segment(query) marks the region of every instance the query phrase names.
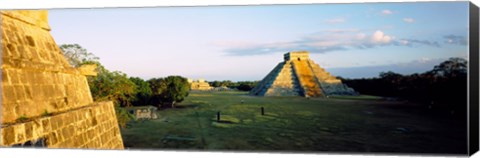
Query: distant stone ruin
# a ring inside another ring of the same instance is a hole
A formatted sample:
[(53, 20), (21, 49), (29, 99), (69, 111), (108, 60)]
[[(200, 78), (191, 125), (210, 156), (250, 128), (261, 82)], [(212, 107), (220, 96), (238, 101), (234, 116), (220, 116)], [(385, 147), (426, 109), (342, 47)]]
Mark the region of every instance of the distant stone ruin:
[(1, 102), (0, 125), (0, 146), (42, 147), (53, 148), (81, 148), (104, 149), (124, 149), (113, 103), (109, 102), (93, 102), (85, 74), (86, 75), (95, 75), (91, 66), (82, 67), (78, 69), (71, 67), (50, 34), (50, 29), (47, 19), (48, 15), (47, 11), (0, 11), (0, 18), (1, 54), (2, 58), (1, 69), (1, 77), (2, 81), (1, 88), (2, 97)]
[(356, 93), (353, 89), (346, 86), (340, 80), (333, 76), (311, 60), (309, 57), (309, 52), (305, 51), (299, 51), (297, 52), (291, 52), (284, 54), (284, 61), (279, 63), (271, 72), (250, 91), (250, 95), (265, 96), (294, 96), (317, 97), (323, 97), (331, 95), (355, 95)]
[(129, 113), (135, 116), (135, 119), (140, 120), (153, 119), (157, 119), (158, 117), (156, 112), (157, 110), (157, 108), (153, 106), (135, 106), (133, 107), (129, 107), (126, 109), (130, 112)]
[(190, 84), (191, 90), (195, 90), (204, 91), (211, 90), (214, 88), (210, 86), (208, 82), (207, 82), (203, 79), (196, 80), (188, 79), (188, 81)]

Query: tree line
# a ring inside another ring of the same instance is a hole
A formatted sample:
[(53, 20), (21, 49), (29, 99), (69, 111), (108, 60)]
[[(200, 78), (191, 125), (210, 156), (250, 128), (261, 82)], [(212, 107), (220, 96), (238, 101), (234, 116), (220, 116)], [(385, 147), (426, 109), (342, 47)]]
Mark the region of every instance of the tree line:
[(453, 113), (466, 114), (467, 100), (467, 60), (460, 58), (451, 58), (435, 66), (432, 70), (421, 73), (417, 73), (408, 75), (404, 75), (390, 71), (386, 72), (381, 72), (378, 77), (357, 79), (348, 79), (339, 77), (342, 81), (344, 83), (351, 87), (361, 94), (373, 95), (386, 97), (394, 99), (398, 99), (421, 103), (430, 108), (435, 108)]
[(207, 82), (213, 87), (227, 87), (232, 89), (236, 89), (242, 91), (249, 91), (255, 87), (258, 83), (260, 81), (243, 81), (233, 82), (229, 80), (225, 80), (221, 81), (216, 80), (214, 81)]

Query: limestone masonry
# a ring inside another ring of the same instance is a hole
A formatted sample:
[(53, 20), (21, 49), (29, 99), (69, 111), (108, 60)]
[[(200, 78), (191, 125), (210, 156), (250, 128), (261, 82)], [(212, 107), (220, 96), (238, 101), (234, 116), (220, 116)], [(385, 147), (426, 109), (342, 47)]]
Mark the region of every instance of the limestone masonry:
[(210, 86), (208, 82), (207, 82), (203, 79), (196, 80), (188, 79), (188, 81), (190, 84), (191, 90), (211, 90), (214, 88)]
[(158, 117), (156, 112), (157, 110), (157, 108), (153, 106), (137, 106), (133, 107), (129, 107), (126, 109), (130, 112), (129, 113), (134, 115), (137, 120), (148, 119), (157, 119)]
[(327, 72), (317, 64), (312, 61), (309, 57), (309, 53), (305, 51), (300, 51), (296, 52), (291, 52), (284, 54), (284, 61), (279, 63), (271, 72), (250, 91), (250, 95), (265, 96), (294, 96), (317, 97), (322, 97), (330, 95), (355, 95), (356, 93), (353, 89), (346, 86), (338, 79)]
[(54, 148), (83, 148), (106, 149), (123, 149), (123, 144), (116, 117), (114, 106), (112, 102), (93, 102), (93, 101), (85, 75), (95, 75), (93, 66), (87, 66), (77, 69), (70, 66), (50, 34), (50, 28), (48, 24), (48, 11), (0, 11), (0, 26), (2, 65), (1, 63), (2, 77), (1, 91), (2, 95), (0, 119), (1, 123), (0, 137), (0, 146), (30, 146)]

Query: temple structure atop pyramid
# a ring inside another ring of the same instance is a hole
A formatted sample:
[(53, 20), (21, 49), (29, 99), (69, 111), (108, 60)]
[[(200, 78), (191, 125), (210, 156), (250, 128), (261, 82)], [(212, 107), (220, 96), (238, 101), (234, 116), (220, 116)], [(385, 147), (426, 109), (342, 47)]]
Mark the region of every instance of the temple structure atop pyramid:
[(295, 52), (289, 52), (284, 55), (284, 61), (279, 63), (271, 72), (250, 91), (250, 95), (263, 96), (293, 96), (316, 97), (323, 97), (331, 95), (357, 95), (355, 91), (344, 84), (338, 79), (330, 74), (309, 58), (309, 52), (305, 51), (297, 51)]

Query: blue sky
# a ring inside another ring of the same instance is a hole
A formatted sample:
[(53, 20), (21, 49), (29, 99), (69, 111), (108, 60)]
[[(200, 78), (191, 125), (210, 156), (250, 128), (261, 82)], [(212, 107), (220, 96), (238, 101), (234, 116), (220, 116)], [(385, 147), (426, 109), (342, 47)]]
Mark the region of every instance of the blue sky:
[(298, 50), (306, 50), (311, 52), (311, 58), (334, 75), (351, 78), (370, 77), (378, 76), (379, 72), (390, 70), (405, 74), (428, 71), (442, 61), (452, 57), (468, 57), (468, 2), (422, 2), (420, 3), (382, 3), (348, 4), (286, 5), (193, 7), (128, 8), (90, 9), (55, 9), (49, 11), (49, 22), (52, 29), (51, 33), (58, 44), (77, 43), (100, 58), (100, 62), (110, 70), (122, 71), (130, 76), (137, 76), (146, 79), (171, 75), (180, 75), (190, 78), (203, 78), (207, 80), (260, 80), (283, 59), (283, 53)]

